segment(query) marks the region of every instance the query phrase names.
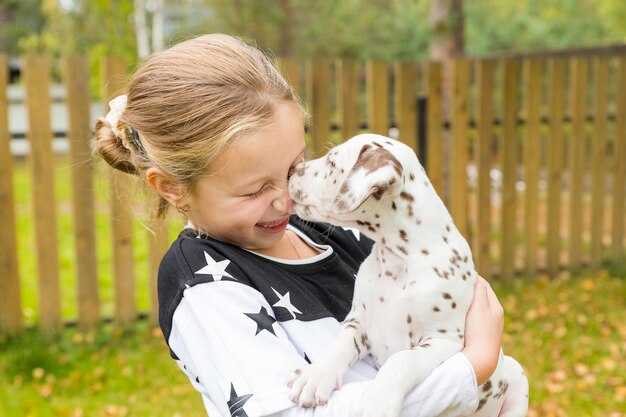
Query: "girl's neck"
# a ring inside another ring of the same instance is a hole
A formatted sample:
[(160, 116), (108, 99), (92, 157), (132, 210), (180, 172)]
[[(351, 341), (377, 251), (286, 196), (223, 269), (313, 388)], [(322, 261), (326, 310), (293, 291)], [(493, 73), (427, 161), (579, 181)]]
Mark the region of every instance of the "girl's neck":
[(319, 254), (319, 252), (307, 243), (297, 234), (290, 230), (286, 230), (284, 233), (282, 238), (274, 245), (268, 248), (258, 249), (254, 250), (254, 252), (267, 256), (283, 259), (292, 260), (298, 260), (311, 258)]

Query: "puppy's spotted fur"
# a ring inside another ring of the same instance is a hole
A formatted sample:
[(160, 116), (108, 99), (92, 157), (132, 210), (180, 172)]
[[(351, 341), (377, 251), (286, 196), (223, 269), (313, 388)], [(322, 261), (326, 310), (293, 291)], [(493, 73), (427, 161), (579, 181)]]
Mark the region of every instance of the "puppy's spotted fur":
[[(376, 242), (371, 253), (363, 263), (357, 276), (352, 308), (345, 320), (341, 332), (325, 357), (302, 370), (298, 370), (291, 376), (292, 399), (305, 407), (325, 403), (332, 391), (341, 384), (341, 376), (355, 361), (369, 353), (380, 369), (374, 382), (365, 395), (362, 415), (368, 417), (395, 417), (399, 415), (405, 395), (438, 365), (463, 348), (464, 341), (465, 317), (473, 297), (473, 287), (477, 277), (468, 244), (456, 228), (444, 204), (437, 195), (413, 151), (408, 146), (383, 136), (367, 134), (357, 136), (331, 150), (325, 157), (300, 164), (288, 187), (297, 213), (301, 218), (357, 228)], [(500, 365), (489, 381), (479, 387), (480, 399), (478, 414), (498, 416), (508, 385), (507, 376)], [(524, 416), (527, 409), (508, 410), (506, 416)]]

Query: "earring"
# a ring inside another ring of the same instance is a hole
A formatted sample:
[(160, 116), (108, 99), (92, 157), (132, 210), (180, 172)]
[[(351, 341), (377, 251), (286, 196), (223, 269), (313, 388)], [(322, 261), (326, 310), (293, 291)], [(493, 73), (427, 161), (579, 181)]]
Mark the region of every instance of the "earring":
[(189, 210), (189, 207), (190, 206), (186, 205), (182, 207), (178, 207), (180, 206), (176, 205), (176, 208), (178, 212), (182, 214), (186, 214)]

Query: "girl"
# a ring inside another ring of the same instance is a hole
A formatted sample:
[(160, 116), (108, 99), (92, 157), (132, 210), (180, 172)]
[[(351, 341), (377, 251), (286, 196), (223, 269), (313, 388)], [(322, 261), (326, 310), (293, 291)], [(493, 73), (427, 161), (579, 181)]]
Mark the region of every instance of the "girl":
[[(305, 156), (304, 123), (305, 114), (292, 89), (262, 52), (240, 40), (226, 35), (207, 35), (183, 42), (144, 61), (130, 82), (127, 95), (111, 101), (111, 113), (96, 123), (96, 151), (113, 167), (142, 177), (159, 196), (158, 215), (163, 216), (171, 205), (184, 215), (188, 223), (161, 262), (158, 280), (160, 325), (172, 357), (201, 394), (210, 417), (242, 416), (351, 416), (358, 412), (360, 395), (377, 371), (366, 359), (355, 364), (344, 378), (344, 386), (334, 394), (326, 406), (303, 410), (291, 402), (286, 380), (292, 371), (317, 358), (334, 337), (350, 308), (355, 273), (373, 244), (358, 231), (304, 222), (291, 214), (291, 202), (287, 190), (288, 178)], [(407, 397), (403, 414), (413, 416), (465, 415), (478, 407), (477, 385), (487, 380), (497, 362), (503, 324), (502, 308), (484, 280), (477, 287), (475, 299), (468, 317), (464, 350), (445, 362)], [(525, 394), (511, 400), (526, 402)], [(520, 372), (520, 387), (527, 382)], [(512, 358), (506, 358), (513, 366), (520, 367)]]

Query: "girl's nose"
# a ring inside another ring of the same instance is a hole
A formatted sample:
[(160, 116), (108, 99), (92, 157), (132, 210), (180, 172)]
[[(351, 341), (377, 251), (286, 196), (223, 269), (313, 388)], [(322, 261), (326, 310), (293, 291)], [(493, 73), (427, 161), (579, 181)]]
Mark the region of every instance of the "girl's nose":
[(273, 207), (278, 211), (285, 213), (291, 213), (293, 205), (293, 201), (290, 197), (287, 189), (281, 189), (280, 195), (275, 198), (273, 202)]

